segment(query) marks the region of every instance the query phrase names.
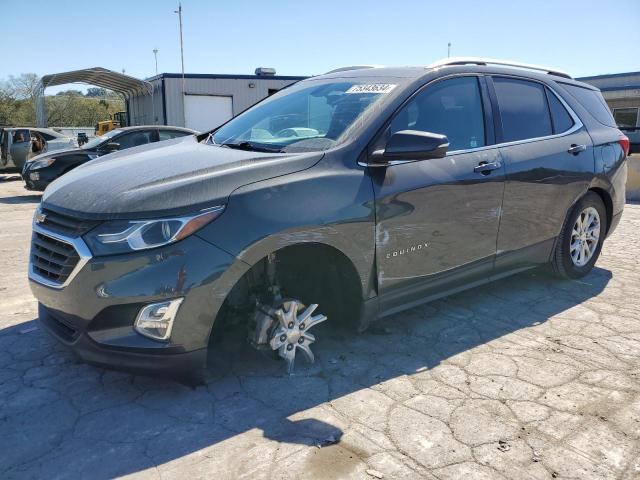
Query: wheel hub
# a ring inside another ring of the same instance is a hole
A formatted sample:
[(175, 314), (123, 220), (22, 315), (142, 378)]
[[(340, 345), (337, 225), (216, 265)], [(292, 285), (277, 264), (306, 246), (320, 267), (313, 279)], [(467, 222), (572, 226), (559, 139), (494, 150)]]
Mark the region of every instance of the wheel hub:
[(297, 350), (301, 351), (310, 363), (313, 363), (315, 358), (309, 346), (317, 339), (309, 331), (313, 326), (326, 320), (326, 316), (322, 314), (312, 315), (319, 305), (313, 304), (306, 308), (298, 300), (284, 301), (281, 307), (273, 311), (273, 316), (277, 322), (272, 332), (269, 344), (273, 350), (277, 350), (279, 355), (287, 362), (287, 371), (290, 375), (293, 371)]

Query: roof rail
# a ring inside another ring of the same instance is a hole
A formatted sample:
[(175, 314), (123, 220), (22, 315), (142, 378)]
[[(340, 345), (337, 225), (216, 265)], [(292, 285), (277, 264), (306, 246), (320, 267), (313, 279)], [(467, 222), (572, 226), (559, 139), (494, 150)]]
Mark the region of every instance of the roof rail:
[(324, 73), (327, 74), (340, 72), (353, 70), (366, 69), (380, 67), (380, 65), (355, 65), (353, 66), (348, 66), (340, 67)]
[(546, 73), (571, 79), (573, 78), (567, 73), (553, 68), (537, 65), (523, 63), (514, 61), (494, 59), (478, 57), (452, 57), (437, 61), (428, 65), (427, 68), (436, 68), (445, 66), (471, 64), (482, 65), (497, 65), (513, 67), (531, 70), (542, 71)]

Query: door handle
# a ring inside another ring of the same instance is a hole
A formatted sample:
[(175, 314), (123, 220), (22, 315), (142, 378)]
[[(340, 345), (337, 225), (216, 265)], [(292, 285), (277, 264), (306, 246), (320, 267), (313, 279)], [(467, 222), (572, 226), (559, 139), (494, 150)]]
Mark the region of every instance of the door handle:
[(474, 172), (479, 173), (483, 175), (487, 175), (491, 173), (491, 171), (496, 170), (501, 168), (501, 162), (491, 162), (483, 161), (478, 164), (478, 166), (474, 167)]
[(568, 149), (568, 153), (570, 153), (574, 155), (576, 155), (581, 152), (586, 150), (586, 145), (582, 145), (572, 144), (570, 148)]

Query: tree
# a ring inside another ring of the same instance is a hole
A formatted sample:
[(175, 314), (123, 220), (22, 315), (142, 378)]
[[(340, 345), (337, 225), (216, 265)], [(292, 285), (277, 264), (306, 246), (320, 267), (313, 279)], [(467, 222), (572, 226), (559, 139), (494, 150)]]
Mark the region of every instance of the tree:
[(86, 93), (86, 97), (103, 97), (107, 96), (108, 92), (105, 88), (95, 87), (91, 87), (89, 88), (88, 88)]
[(83, 96), (83, 93), (79, 90), (74, 89), (70, 89), (70, 90), (61, 91), (56, 94), (58, 96), (65, 96), (63, 95), (72, 96)]
[[(80, 90), (71, 89), (52, 96), (46, 96), (44, 100), (50, 126), (81, 126), (86, 127), (95, 125), (98, 121), (107, 120), (116, 112), (124, 110), (124, 102), (121, 95), (98, 87), (90, 87), (85, 97)], [(5, 81), (0, 80), (0, 125), (11, 125), (22, 126), (35, 125), (36, 121), (35, 110), (35, 99), (38, 93), (39, 79), (36, 74), (22, 74), (16, 77), (11, 76)]]

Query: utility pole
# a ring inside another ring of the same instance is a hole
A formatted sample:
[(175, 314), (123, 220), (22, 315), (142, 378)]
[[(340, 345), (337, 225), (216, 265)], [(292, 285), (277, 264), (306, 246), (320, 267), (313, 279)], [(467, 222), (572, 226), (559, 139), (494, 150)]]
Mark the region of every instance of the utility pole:
[(182, 95), (183, 117), (183, 126), (186, 127), (186, 122), (185, 99), (185, 88), (184, 65), (183, 38), (182, 12), (181, 3), (179, 3), (179, 9), (173, 13), (177, 13), (179, 17), (180, 44), (181, 54), (182, 78)]
[(157, 55), (159, 50), (156, 48), (154, 48), (153, 51), (155, 59), (155, 71), (156, 77), (158, 74), (158, 70)]
[(448, 51), (447, 56), (449, 59), (451, 52), (451, 44), (452, 46), (451, 42), (448, 42)]

